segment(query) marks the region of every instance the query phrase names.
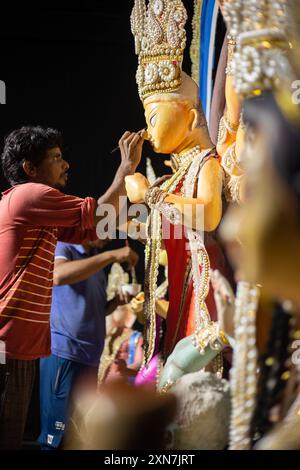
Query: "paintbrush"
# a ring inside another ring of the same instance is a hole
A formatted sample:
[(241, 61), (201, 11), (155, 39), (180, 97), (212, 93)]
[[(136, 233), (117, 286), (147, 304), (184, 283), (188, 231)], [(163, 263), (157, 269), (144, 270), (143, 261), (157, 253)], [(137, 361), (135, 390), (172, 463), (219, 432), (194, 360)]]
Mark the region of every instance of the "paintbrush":
[[(144, 140), (148, 140), (148, 135), (146, 129), (144, 129), (146, 128), (142, 129), (136, 133), (140, 134), (144, 132), (145, 132), (144, 136)], [(112, 150), (111, 150), (110, 154), (112, 154), (119, 150), (119, 145), (116, 147)]]

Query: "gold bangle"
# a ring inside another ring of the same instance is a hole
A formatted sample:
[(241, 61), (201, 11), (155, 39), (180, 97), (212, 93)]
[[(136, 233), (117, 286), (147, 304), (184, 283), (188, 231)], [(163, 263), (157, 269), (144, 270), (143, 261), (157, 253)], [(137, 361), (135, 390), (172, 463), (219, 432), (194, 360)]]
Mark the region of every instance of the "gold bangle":
[(227, 129), (224, 122), (224, 116), (220, 119), (218, 133), (217, 141), (218, 145), (221, 145), (225, 143), (227, 136)]
[(175, 385), (176, 381), (174, 381), (168, 380), (164, 386), (160, 389), (159, 388), (159, 392), (160, 394), (164, 394), (166, 393)]
[(217, 322), (209, 321), (205, 326), (201, 328), (196, 331), (193, 340), (193, 344), (200, 353), (201, 354), (205, 354), (205, 350), (209, 345), (212, 350), (220, 352), (222, 348), (229, 345), (229, 342), (224, 332), (219, 328), (219, 324)]
[(219, 337), (224, 346), (229, 346), (230, 344), (228, 338), (226, 334), (223, 330), (220, 330), (219, 333)]
[(240, 123), (236, 124), (231, 123), (227, 117), (225, 113), (220, 121), (219, 126), (217, 142), (219, 146), (220, 145), (224, 144), (227, 138), (228, 133), (232, 135), (233, 133), (234, 135), (237, 133), (239, 126)]
[(227, 64), (226, 69), (225, 71), (226, 75), (230, 75), (230, 76), (234, 75), (233, 64), (233, 60), (236, 49), (236, 43), (237, 45), (236, 38), (232, 36), (228, 36), (228, 45)]
[(155, 186), (148, 189), (145, 195), (145, 203), (151, 208), (155, 207), (159, 202), (166, 197), (167, 193), (159, 188), (160, 187)]
[(224, 115), (224, 123), (226, 127), (227, 130), (232, 134), (236, 134), (239, 127), (239, 122), (236, 124), (232, 123), (227, 117), (225, 113)]
[(226, 151), (222, 159), (222, 166), (226, 172), (227, 173), (231, 175), (232, 172), (234, 167), (237, 167), (242, 173), (243, 171), (238, 163), (237, 158), (235, 151), (235, 147), (236, 145), (234, 142)]

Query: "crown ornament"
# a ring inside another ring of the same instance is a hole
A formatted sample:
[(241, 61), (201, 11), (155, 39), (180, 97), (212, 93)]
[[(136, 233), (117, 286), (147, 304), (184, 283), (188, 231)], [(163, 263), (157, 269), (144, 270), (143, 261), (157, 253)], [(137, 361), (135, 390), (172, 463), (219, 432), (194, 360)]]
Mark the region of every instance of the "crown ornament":
[(238, 94), (244, 98), (261, 94), (265, 90), (276, 89), (284, 75), (292, 73), (287, 55), (290, 45), (288, 38), (288, 32), (290, 25), (288, 11), (288, 0), (225, 0), (223, 6), (223, 14), (228, 28), (229, 36), (236, 39), (236, 49), (230, 67), (235, 78), (235, 88)]
[(182, 64), (184, 51), (186, 44), (186, 37), (185, 26), (187, 19), (187, 13), (181, 0), (150, 0), (146, 6), (146, 0), (135, 0), (134, 6), (131, 16), (131, 30), (135, 40), (135, 51), (139, 58), (136, 79), (141, 100), (145, 100), (148, 96), (159, 93), (168, 93), (177, 91), (180, 87), (182, 82)]

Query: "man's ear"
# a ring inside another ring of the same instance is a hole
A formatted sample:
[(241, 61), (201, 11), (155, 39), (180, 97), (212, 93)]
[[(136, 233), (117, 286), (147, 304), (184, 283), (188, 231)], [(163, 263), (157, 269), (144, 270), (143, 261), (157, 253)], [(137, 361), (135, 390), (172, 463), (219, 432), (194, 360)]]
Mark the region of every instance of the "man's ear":
[(25, 160), (22, 165), (24, 171), (29, 178), (33, 178), (35, 177), (37, 172), (36, 171), (36, 167), (30, 161), (26, 160)]

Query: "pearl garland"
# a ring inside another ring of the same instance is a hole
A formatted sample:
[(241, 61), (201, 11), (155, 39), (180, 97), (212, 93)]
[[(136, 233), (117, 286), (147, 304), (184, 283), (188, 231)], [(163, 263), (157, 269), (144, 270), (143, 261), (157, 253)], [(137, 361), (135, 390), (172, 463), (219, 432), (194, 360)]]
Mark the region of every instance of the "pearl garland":
[(256, 313), (258, 305), (259, 293), (258, 288), (245, 282), (238, 283), (235, 307), (234, 325), (235, 327), (235, 344), (232, 368), (230, 372), (230, 383), (232, 398), (232, 409), (230, 431), (230, 450), (244, 450), (249, 449), (251, 445), (250, 434), (250, 426), (255, 405), (256, 388), (257, 380), (256, 373), (257, 362), (256, 339)]
[[(145, 356), (144, 361), (147, 366), (153, 354), (155, 343), (155, 293), (157, 289), (157, 282), (159, 262), (159, 256), (161, 245), (161, 214), (156, 208), (152, 208), (149, 216), (147, 220), (147, 241), (145, 251), (145, 314), (146, 318), (145, 339)], [(195, 294), (195, 304), (197, 320), (197, 325), (201, 324), (201, 326), (208, 323), (209, 317), (204, 300), (208, 292), (209, 286), (209, 260), (202, 240), (196, 236), (196, 245), (195, 242), (195, 232), (191, 229), (188, 234), (192, 255), (192, 260)], [(181, 180), (185, 177), (184, 188), (184, 197), (191, 197), (198, 172), (203, 159), (209, 154), (210, 150), (200, 151), (200, 146), (196, 146), (179, 157), (179, 169), (171, 178), (163, 183), (159, 188), (170, 193), (174, 192)], [(199, 263), (203, 263), (203, 269), (200, 274)]]
[(188, 151), (180, 155), (176, 154), (172, 154), (177, 163), (177, 164), (179, 168), (187, 164), (191, 163), (191, 162), (201, 151), (201, 149), (199, 145), (197, 145)]

